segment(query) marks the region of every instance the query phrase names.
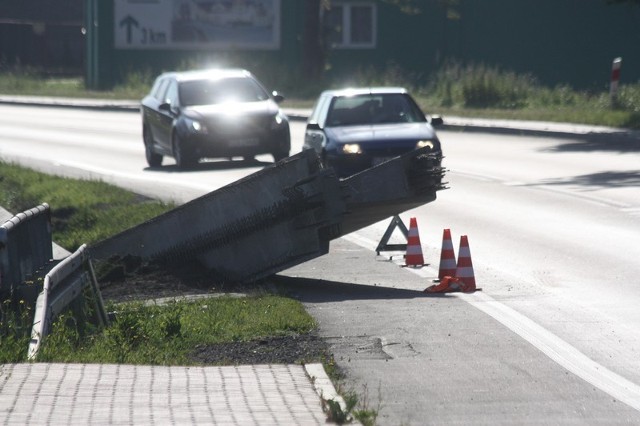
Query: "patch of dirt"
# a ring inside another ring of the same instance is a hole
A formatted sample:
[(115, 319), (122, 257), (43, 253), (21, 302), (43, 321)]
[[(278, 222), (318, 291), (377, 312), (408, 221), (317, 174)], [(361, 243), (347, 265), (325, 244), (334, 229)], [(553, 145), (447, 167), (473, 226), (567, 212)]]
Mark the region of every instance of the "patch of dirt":
[[(197, 263), (174, 265), (163, 265), (141, 262), (139, 258), (127, 257), (94, 264), (104, 303), (112, 302), (116, 303), (200, 294), (245, 293), (254, 291), (268, 283), (259, 283), (252, 285), (241, 285), (218, 282), (213, 274)], [(235, 342), (197, 346), (191, 357), (194, 362), (211, 365), (282, 364), (309, 362), (317, 362), (325, 358), (328, 351), (328, 344), (315, 334), (267, 337), (247, 342)]]
[(194, 361), (206, 364), (221, 364), (225, 365), (234, 364), (294, 364), (308, 361), (317, 362), (326, 355), (328, 348), (327, 343), (316, 335), (305, 335), (272, 337), (246, 342), (236, 342), (211, 345), (204, 345), (197, 347), (192, 356)]
[(183, 264), (179, 266), (143, 262), (138, 258), (129, 256), (124, 258), (112, 259), (96, 264), (96, 273), (103, 299), (107, 302), (118, 303), (199, 294), (219, 294), (225, 292), (239, 292), (239, 287), (232, 291), (232, 286), (221, 284), (204, 268), (196, 263)]

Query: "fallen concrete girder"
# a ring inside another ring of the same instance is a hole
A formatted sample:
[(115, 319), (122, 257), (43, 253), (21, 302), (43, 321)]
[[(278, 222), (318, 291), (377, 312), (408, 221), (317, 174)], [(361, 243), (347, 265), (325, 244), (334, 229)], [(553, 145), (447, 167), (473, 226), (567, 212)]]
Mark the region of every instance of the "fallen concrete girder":
[(239, 282), (258, 280), (327, 253), (331, 240), (391, 216), (435, 200), (437, 191), (444, 188), (442, 181), (444, 170), (440, 165), (440, 159), (424, 150), (417, 150), (343, 180), (338, 179), (333, 170), (322, 168), (316, 152), (307, 150), (224, 187), (189, 202), (153, 219), (93, 245), (89, 250), (93, 259), (104, 260), (114, 257), (136, 256), (150, 261), (173, 262), (195, 259), (214, 272), (224, 281)]

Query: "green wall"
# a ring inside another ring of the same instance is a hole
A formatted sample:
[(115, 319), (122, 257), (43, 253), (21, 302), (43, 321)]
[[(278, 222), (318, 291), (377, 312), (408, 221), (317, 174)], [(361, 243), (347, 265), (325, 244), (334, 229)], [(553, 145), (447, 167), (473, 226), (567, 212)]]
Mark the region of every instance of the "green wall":
[(422, 13), (414, 16), (405, 15), (392, 5), (378, 3), (378, 48), (371, 51), (338, 50), (331, 53), (332, 71), (337, 74), (348, 74), (354, 68), (361, 69), (371, 66), (383, 71), (389, 63), (398, 65), (417, 79), (424, 80), (447, 60), (462, 63), (484, 64), (522, 73), (531, 73), (546, 85), (569, 84), (578, 88), (601, 89), (609, 84), (612, 60), (617, 57), (623, 57), (621, 82), (634, 83), (640, 81), (640, 7), (629, 5), (607, 5), (605, 0), (460, 0), (459, 11), (461, 18), (457, 20), (447, 19), (445, 11), (434, 2), (428, 2)]
[[(610, 6), (603, 0), (460, 0), (458, 20), (447, 19), (445, 11), (438, 2), (423, 0), (424, 10), (420, 15), (407, 15), (385, 2), (378, 1), (377, 44), (375, 49), (356, 49), (331, 50), (329, 58), (329, 76), (358, 84), (359, 73), (379, 72), (395, 67), (403, 70), (405, 76), (422, 83), (447, 60), (495, 66), (520, 73), (531, 73), (546, 85), (569, 84), (577, 88), (601, 89), (608, 86), (612, 59), (622, 56), (622, 83), (640, 82), (640, 8), (629, 5)], [(270, 85), (278, 87), (301, 78), (303, 16), (305, 2), (301, 0), (281, 0), (281, 46), (279, 50), (236, 51), (158, 50), (117, 50), (113, 48), (113, 0), (85, 0), (98, 9), (97, 46), (99, 51), (95, 61), (87, 60), (88, 64), (97, 63), (97, 87), (108, 87), (119, 81), (130, 71), (158, 72), (186, 65), (215, 61), (248, 68)]]
[(640, 42), (640, 7), (606, 5), (605, 0), (497, 0), (485, 1), (463, 0), (462, 5), (462, 18), (457, 24), (451, 56), (473, 61), (499, 65), (520, 72), (530, 72), (547, 84), (569, 83), (577, 87), (601, 88), (607, 85), (610, 77), (612, 60), (619, 56), (623, 57), (623, 75), (635, 82), (640, 79), (640, 59), (638, 53)]

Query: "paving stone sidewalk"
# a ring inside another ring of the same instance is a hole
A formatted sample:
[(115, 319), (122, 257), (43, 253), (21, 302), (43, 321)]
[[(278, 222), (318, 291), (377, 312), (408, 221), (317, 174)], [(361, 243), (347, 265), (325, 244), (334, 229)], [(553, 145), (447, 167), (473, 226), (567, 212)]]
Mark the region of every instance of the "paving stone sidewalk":
[(301, 365), (259, 365), (208, 367), (179, 367), (85, 364), (24, 363), (0, 365), (0, 423), (4, 425), (125, 425), (200, 424), (215, 425), (322, 425), (327, 423), (319, 393), (330, 394), (334, 391), (320, 364)]

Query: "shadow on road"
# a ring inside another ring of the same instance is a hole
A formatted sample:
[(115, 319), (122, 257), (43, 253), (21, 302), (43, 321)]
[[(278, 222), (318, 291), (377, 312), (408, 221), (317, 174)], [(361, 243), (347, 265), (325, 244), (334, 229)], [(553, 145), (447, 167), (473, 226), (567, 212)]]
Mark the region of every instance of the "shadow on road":
[(579, 185), (585, 187), (590, 187), (594, 189), (605, 188), (613, 188), (636, 187), (640, 186), (640, 170), (632, 170), (628, 171), (612, 171), (569, 177), (550, 179), (546, 179), (531, 186), (546, 185)]
[(271, 278), (271, 282), (276, 285), (278, 289), (304, 303), (323, 303), (354, 300), (382, 300), (405, 299), (428, 298), (446, 298), (452, 296), (445, 294), (433, 294), (425, 293), (421, 290), (402, 289), (372, 285), (368, 285), (349, 283), (307, 278), (291, 277), (281, 275), (277, 275)]
[(619, 133), (598, 134), (574, 135), (552, 135), (560, 139), (568, 138), (566, 142), (543, 150), (545, 152), (591, 152), (600, 151), (626, 153), (635, 152), (640, 152), (640, 138), (637, 133), (629, 132), (621, 132)]

